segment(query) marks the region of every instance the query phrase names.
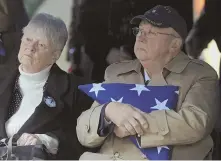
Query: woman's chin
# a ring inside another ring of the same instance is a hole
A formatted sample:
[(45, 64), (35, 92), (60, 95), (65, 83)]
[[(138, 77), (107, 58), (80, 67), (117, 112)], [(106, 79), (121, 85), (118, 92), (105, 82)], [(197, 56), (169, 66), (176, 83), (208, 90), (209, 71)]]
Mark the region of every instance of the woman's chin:
[(23, 60), (19, 62), (21, 63), (21, 64), (26, 67), (30, 67), (31, 69), (32, 65), (31, 61), (25, 60)]

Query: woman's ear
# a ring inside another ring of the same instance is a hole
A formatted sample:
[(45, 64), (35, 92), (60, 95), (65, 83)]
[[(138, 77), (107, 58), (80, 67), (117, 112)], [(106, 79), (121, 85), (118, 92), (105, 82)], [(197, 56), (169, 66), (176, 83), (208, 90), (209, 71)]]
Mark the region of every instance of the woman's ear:
[(60, 58), (61, 52), (60, 50), (56, 50), (53, 54), (52, 61), (55, 62)]

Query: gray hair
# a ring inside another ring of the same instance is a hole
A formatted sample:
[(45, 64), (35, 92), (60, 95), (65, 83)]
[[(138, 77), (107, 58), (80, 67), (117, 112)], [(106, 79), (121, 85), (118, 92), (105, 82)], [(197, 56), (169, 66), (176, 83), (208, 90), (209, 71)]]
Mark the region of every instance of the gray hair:
[(62, 51), (65, 45), (68, 38), (68, 32), (65, 24), (64, 21), (59, 18), (53, 16), (49, 14), (43, 13), (39, 13), (41, 14), (38, 14), (31, 19), (27, 26), (23, 28), (23, 33), (27, 32), (25, 31), (37, 32), (43, 34), (52, 44), (55, 48)]

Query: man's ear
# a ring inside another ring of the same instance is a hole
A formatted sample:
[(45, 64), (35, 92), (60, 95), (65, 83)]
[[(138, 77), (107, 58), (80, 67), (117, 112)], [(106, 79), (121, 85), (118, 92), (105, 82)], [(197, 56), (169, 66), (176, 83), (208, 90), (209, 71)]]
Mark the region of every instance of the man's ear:
[(180, 51), (181, 49), (182, 44), (182, 40), (178, 38), (176, 38), (172, 40), (171, 43), (170, 48), (170, 52), (174, 53)]

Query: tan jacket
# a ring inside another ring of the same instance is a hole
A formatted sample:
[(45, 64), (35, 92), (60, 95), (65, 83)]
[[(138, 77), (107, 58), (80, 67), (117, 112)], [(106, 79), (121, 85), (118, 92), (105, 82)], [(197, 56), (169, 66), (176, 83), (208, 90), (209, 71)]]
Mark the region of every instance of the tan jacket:
[[(170, 110), (164, 111), (166, 110), (154, 111), (144, 116), (148, 119), (149, 131), (145, 135), (141, 137), (141, 147), (155, 147), (163, 145), (173, 145), (173, 150), (172, 159), (181, 160), (191, 159), (194, 160), (200, 160), (206, 157), (213, 146), (213, 142), (210, 134), (212, 131), (215, 121), (217, 112), (219, 107), (217, 105), (217, 93), (216, 95), (218, 78), (216, 72), (207, 64), (199, 60), (191, 59), (181, 52), (171, 61), (164, 67), (171, 72), (165, 79), (162, 74), (160, 74), (152, 77), (152, 79), (149, 85), (166, 85), (166, 84), (178, 86), (180, 87), (179, 94), (179, 98), (177, 106), (177, 112)], [(100, 153), (105, 155), (101, 155), (86, 153), (82, 155), (81, 159), (109, 159), (115, 158), (117, 159), (136, 160), (146, 159), (143, 155), (129, 139), (128, 137), (121, 139), (111, 134), (106, 137), (99, 137), (97, 132), (102, 105), (99, 105), (95, 102), (90, 109), (82, 113), (78, 119), (77, 128), (77, 135), (81, 144), (88, 147), (97, 147), (102, 144)], [(105, 74), (105, 82), (112, 83), (118, 82), (121, 83), (131, 83), (144, 84), (144, 79), (141, 70), (142, 66), (138, 60), (129, 61), (113, 64), (108, 67)]]

